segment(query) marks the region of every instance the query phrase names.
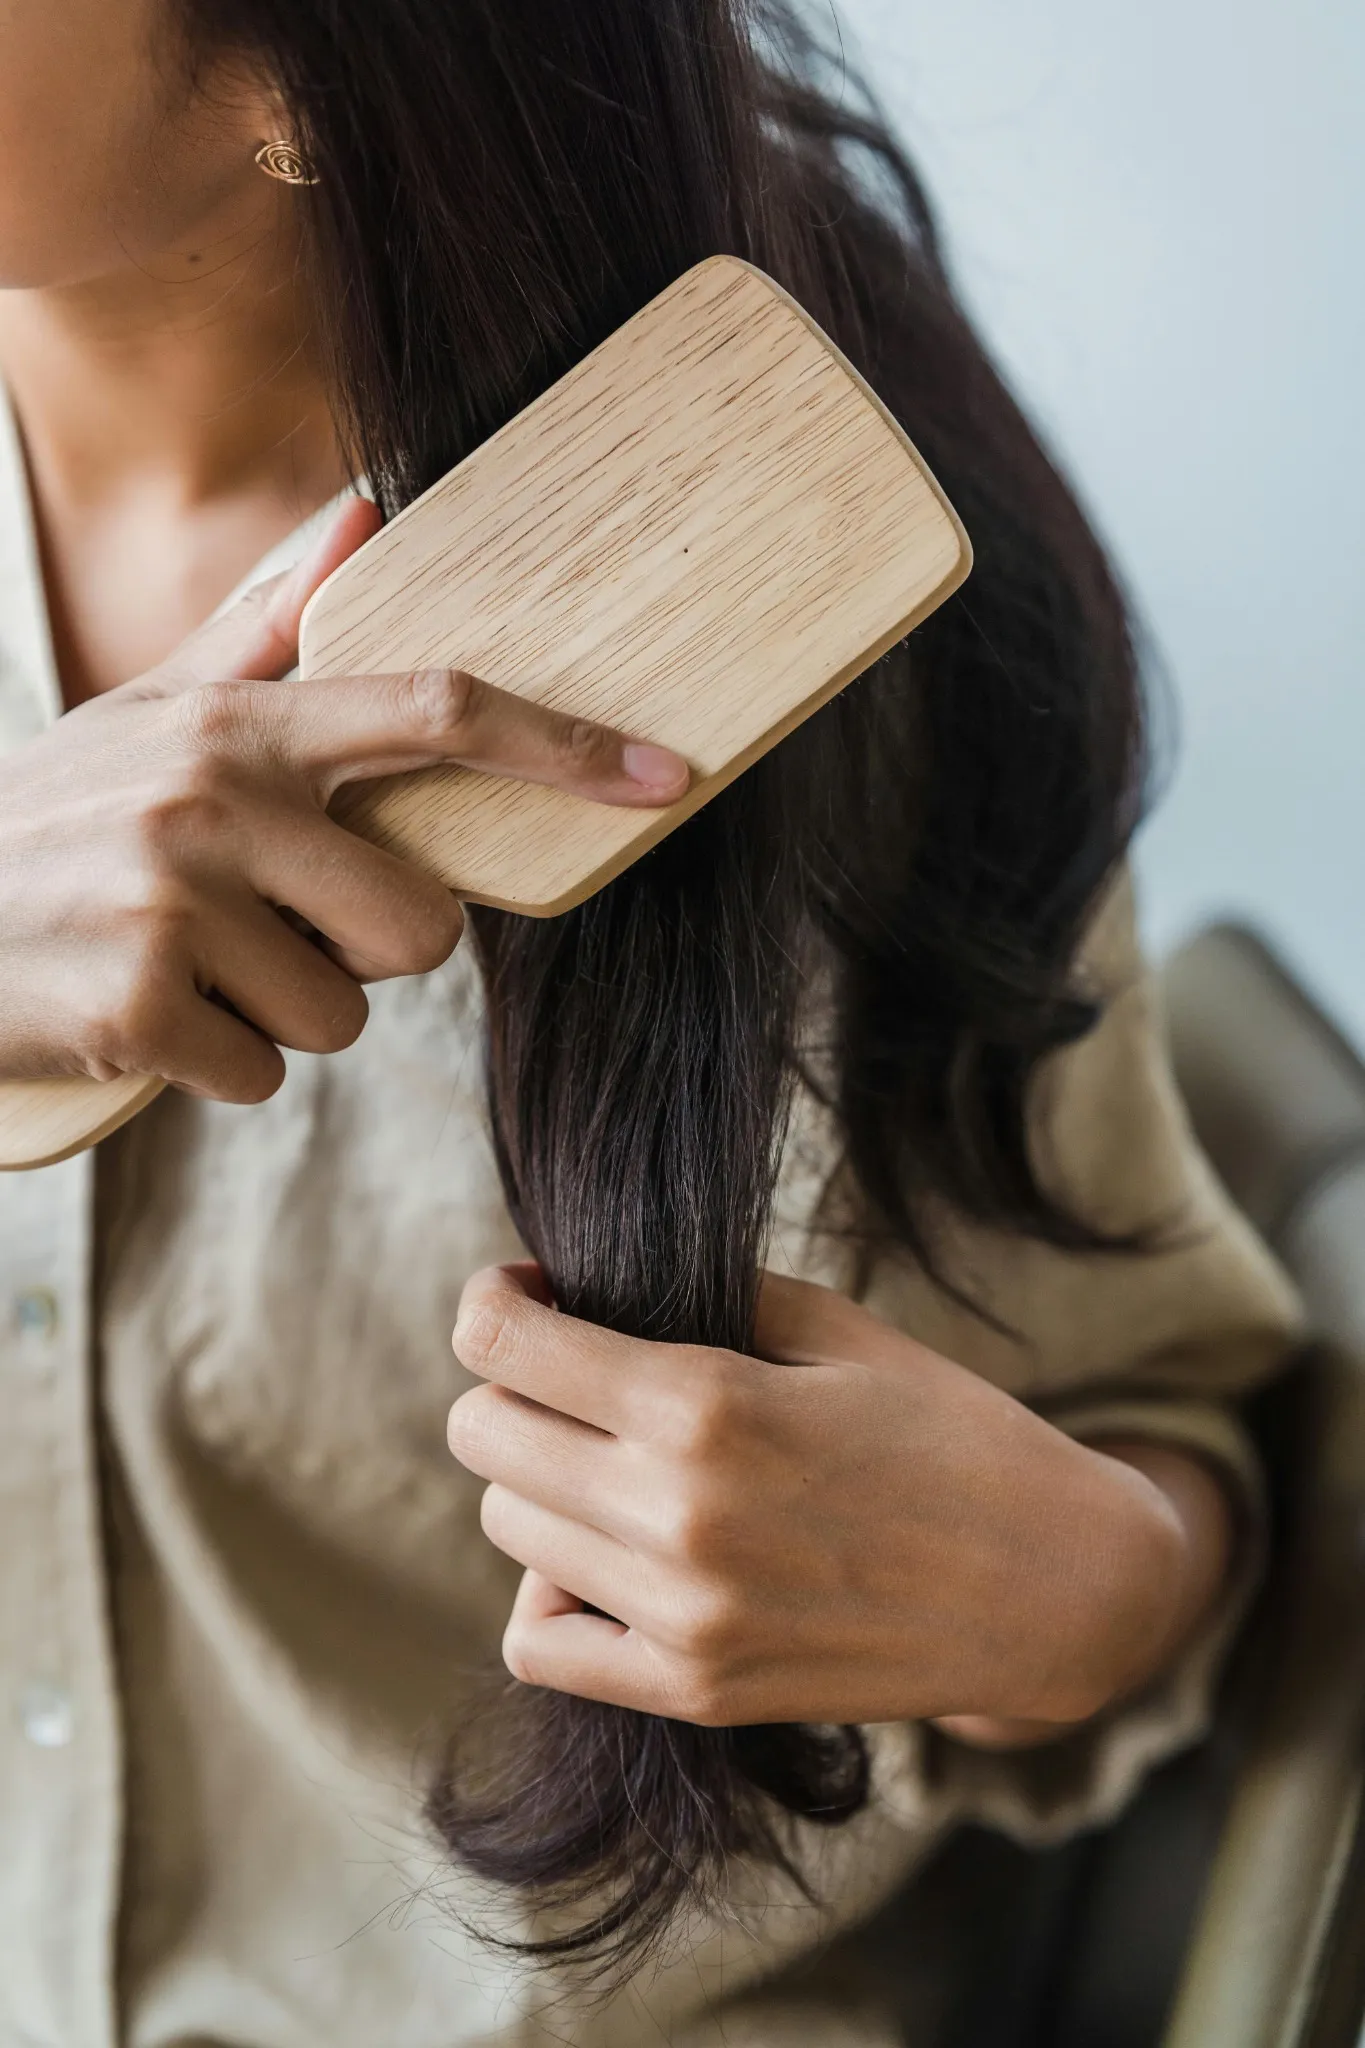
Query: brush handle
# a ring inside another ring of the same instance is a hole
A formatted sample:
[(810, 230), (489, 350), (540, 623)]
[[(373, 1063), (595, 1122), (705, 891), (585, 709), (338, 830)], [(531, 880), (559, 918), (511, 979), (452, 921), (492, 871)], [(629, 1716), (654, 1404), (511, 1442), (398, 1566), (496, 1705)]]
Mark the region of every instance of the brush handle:
[(114, 1131), (161, 1093), (167, 1083), (154, 1077), (124, 1075), (107, 1083), (77, 1076), (0, 1082), (0, 1170), (24, 1170), (53, 1164), (89, 1148)]

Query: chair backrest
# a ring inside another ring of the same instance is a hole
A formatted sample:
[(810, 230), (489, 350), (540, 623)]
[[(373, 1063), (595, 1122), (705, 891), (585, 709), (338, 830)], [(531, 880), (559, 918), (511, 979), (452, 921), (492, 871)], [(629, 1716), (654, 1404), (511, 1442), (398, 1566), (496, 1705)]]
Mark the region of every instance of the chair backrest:
[(1357, 2048), (1365, 2007), (1365, 1395), (1365, 1064), (1254, 933), (1221, 926), (1199, 936), (1174, 957), (1166, 973), (1168, 1016), (1177, 1074), (1199, 1136), (1229, 1188), (1279, 1253), (1302, 1291), (1322, 1346), (1308, 1375), (1304, 1436), (1296, 1446), (1291, 1522), (1273, 1599), (1274, 1674), (1240, 1778), (1165, 2038), (1165, 2048)]

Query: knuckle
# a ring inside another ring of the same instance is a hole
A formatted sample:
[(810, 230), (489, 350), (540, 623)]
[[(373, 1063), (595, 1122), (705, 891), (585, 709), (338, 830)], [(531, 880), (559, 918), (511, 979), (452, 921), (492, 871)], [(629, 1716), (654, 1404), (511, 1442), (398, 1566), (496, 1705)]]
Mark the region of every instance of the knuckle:
[(662, 1555), (688, 1565), (704, 1566), (714, 1561), (720, 1547), (718, 1521), (705, 1498), (691, 1488), (685, 1488), (656, 1506), (653, 1517), (655, 1546)]
[(704, 1353), (688, 1365), (684, 1391), (673, 1413), (671, 1434), (677, 1451), (686, 1461), (707, 1462), (733, 1443), (745, 1425), (747, 1405), (744, 1394), (727, 1368), (724, 1358)]
[(438, 885), (408, 919), (394, 941), (395, 965), (403, 975), (418, 975), (433, 972), (448, 960), (462, 936), (464, 925), (463, 911), (455, 896)]
[(467, 721), (475, 709), (481, 687), (476, 678), (459, 669), (431, 668), (411, 671), (404, 680), (404, 687), (415, 722), (420, 729), (439, 739), (448, 739)]
[(347, 1050), (360, 1036), (368, 1017), (368, 1004), (358, 984), (354, 996), (342, 995), (325, 1009), (320, 1010), (305, 1031), (300, 1034), (300, 1050), (324, 1054), (333, 1054)]
[(139, 981), (158, 972), (186, 934), (195, 915), (189, 891), (176, 875), (163, 871), (154, 864), (142, 862), (123, 880), (116, 897), (115, 926), (121, 937), (126, 970), (131, 980)]
[(276, 602), (285, 572), (253, 584), (232, 603), (229, 615), (233, 620), (254, 620)]
[(107, 990), (88, 1031), (89, 1052), (121, 1071), (138, 1071), (154, 1067), (169, 1005), (166, 973), (153, 958), (143, 957), (128, 964), (117, 984)]
[(484, 1300), (461, 1309), (454, 1333), (454, 1346), (458, 1357), (466, 1364), (495, 1369), (511, 1361), (519, 1347), (520, 1334), (518, 1309), (515, 1303)]
[(722, 1673), (705, 1660), (688, 1657), (681, 1660), (675, 1669), (670, 1690), (670, 1711), (677, 1718), (697, 1726), (720, 1727), (734, 1724), (737, 1718), (732, 1690)]
[(197, 751), (185, 758), (144, 798), (137, 816), (138, 836), (142, 849), (153, 861), (161, 862), (189, 842), (221, 832), (229, 822), (233, 806), (229, 780), (220, 757)]
[(690, 1594), (683, 1622), (683, 1641), (685, 1650), (708, 1671), (723, 1675), (730, 1659), (743, 1642), (746, 1630), (746, 1607), (739, 1590), (725, 1580), (715, 1579)]
[(144, 868), (125, 884), (110, 928), (117, 941), (117, 961), (95, 998), (94, 1028), (100, 1048), (119, 1048), (125, 1056), (146, 1056), (149, 1048), (162, 1042), (178, 987), (188, 974), (196, 915), (193, 901), (176, 879)]
[(210, 682), (195, 687), (172, 700), (172, 715), (194, 751), (211, 753), (229, 745), (240, 736), (250, 693), (243, 684), (231, 682)]
[(564, 721), (558, 729), (556, 744), (559, 758), (570, 771), (584, 773), (603, 766), (609, 758), (612, 750), (612, 742), (604, 729), (587, 720), (577, 718)]
[(730, 1472), (674, 1475), (672, 1484), (658, 1486), (648, 1525), (640, 1529), (639, 1542), (665, 1560), (687, 1567), (689, 1576), (722, 1580), (747, 1567), (755, 1555), (755, 1510), (745, 1492), (743, 1476)]

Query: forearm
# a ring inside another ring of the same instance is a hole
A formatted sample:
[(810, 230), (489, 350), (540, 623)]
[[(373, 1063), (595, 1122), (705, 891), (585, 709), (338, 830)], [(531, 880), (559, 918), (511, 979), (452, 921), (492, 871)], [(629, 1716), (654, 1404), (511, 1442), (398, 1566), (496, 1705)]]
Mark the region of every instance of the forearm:
[[(1177, 1656), (1214, 1607), (1229, 1577), (1236, 1537), (1235, 1513), (1227, 1492), (1208, 1462), (1181, 1448), (1146, 1439), (1118, 1439), (1091, 1446), (1092, 1455), (1121, 1463), (1134, 1474), (1133, 1485), (1152, 1514), (1165, 1524), (1172, 1538), (1164, 1558), (1160, 1544), (1134, 1551), (1135, 1583), (1130, 1596), (1134, 1615), (1151, 1617), (1133, 1627), (1129, 1644), (1116, 1643), (1106, 1697), (1092, 1707), (1092, 1714), (1141, 1689)], [(936, 1724), (956, 1740), (989, 1748), (1025, 1747), (1057, 1740), (1078, 1724), (1076, 1719), (1032, 1720), (975, 1715), (958, 1715), (941, 1718)]]

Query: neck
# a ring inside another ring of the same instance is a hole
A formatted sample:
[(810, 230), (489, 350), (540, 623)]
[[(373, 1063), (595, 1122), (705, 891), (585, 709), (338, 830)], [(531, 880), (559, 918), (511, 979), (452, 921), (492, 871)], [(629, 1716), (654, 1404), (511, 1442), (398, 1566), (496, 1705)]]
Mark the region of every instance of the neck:
[(301, 516), (345, 483), (288, 207), (270, 205), (263, 214), (200, 233), (194, 247), (97, 279), (45, 290), (0, 292), (0, 371), (17, 411), (40, 498), (88, 515), (135, 497), (184, 515), (229, 498), (277, 494)]
[(14, 404), (27, 461), (55, 660), (67, 705), (147, 671), (214, 609), (263, 555), (348, 483), (330, 411), (292, 211), (267, 190), (246, 192), (236, 214), (200, 230), (179, 249), (79, 284), (0, 294), (0, 375)]

